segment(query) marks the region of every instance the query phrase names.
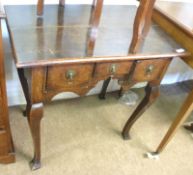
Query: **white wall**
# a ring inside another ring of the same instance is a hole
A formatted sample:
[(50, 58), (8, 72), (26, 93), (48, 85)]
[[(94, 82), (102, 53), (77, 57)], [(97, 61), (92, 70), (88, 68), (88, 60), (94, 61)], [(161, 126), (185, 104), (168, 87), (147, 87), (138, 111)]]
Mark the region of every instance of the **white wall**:
[[(5, 4), (34, 4), (38, 1), (36, 0), (3, 0), (1, 1)], [(116, 4), (114, 5), (119, 4), (123, 5), (132, 4), (136, 4), (136, 1), (134, 0), (105, 0), (104, 3), (107, 4)], [(83, 4), (89, 4), (93, 1), (91, 0), (66, 0), (66, 3), (69, 4), (78, 4), (76, 3)], [(51, 4), (58, 3), (59, 0), (45, 0), (46, 3)]]
[[(2, 4), (34, 4), (38, 1), (36, 0), (0, 0), (4, 3)], [(137, 2), (134, 0), (105, 0), (104, 3), (107, 4), (120, 4), (125, 5), (130, 4), (134, 4)], [(93, 1), (91, 0), (66, 0), (66, 3), (71, 4), (77, 3), (84, 4), (89, 4)], [(165, 1), (182, 2), (188, 2), (193, 3), (193, 0), (163, 0), (161, 1)], [(58, 0), (45, 0), (45, 2), (49, 4), (58, 3)]]

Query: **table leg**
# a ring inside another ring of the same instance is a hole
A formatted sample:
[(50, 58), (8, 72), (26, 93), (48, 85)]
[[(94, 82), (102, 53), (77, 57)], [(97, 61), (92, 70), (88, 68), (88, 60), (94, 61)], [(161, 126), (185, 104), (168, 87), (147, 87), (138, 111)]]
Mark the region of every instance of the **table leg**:
[(40, 16), (43, 14), (44, 0), (38, 0), (37, 7), (37, 15)]
[(29, 92), (28, 83), (24, 73), (24, 69), (18, 69), (18, 73), (19, 77), (22, 87), (24, 94), (27, 104), (25, 111), (23, 111), (23, 115), (26, 116), (27, 116), (27, 112), (30, 107), (30, 98), (29, 94), (31, 94)]
[(40, 168), (41, 166), (41, 160), (40, 138), (40, 123), (43, 116), (43, 103), (39, 103), (35, 104), (32, 104), (27, 112), (28, 116), (28, 121), (30, 128), (32, 136), (34, 147), (34, 157), (32, 161), (31, 162), (32, 170), (35, 170)]
[(105, 98), (107, 90), (109, 84), (111, 80), (111, 77), (108, 78), (108, 79), (104, 81), (101, 92), (99, 95), (99, 99), (105, 99), (106, 97)]
[(136, 84), (134, 82), (128, 85), (122, 85), (120, 90), (119, 91), (119, 97), (123, 96), (126, 92), (128, 92), (131, 88), (132, 87)]
[(179, 127), (180, 127), (182, 123), (183, 125), (183, 123), (188, 117), (191, 112), (192, 112), (193, 108), (193, 89), (192, 91), (188, 96), (179, 112), (176, 118), (170, 127), (163, 139), (158, 147), (156, 151), (157, 154), (161, 153), (169, 142), (174, 136), (174, 135)]
[(145, 111), (156, 99), (159, 95), (159, 86), (151, 86), (149, 83), (145, 90), (146, 92), (146, 94), (144, 98), (135, 110), (129, 119), (124, 127), (123, 132), (122, 130), (122, 135), (125, 140), (130, 139), (130, 137), (129, 133), (131, 128), (136, 121)]

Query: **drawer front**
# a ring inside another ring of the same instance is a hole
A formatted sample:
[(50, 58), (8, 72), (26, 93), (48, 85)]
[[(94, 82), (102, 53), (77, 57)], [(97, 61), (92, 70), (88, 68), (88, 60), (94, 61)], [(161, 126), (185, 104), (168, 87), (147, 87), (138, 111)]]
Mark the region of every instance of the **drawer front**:
[(118, 77), (122, 75), (128, 74), (130, 72), (130, 68), (131, 68), (133, 62), (125, 61), (124, 62), (120, 62), (108, 63), (98, 63), (96, 66), (95, 73), (95, 77), (100, 77), (102, 78), (111, 76), (114, 77)]
[(168, 59), (157, 59), (155, 60), (148, 60), (138, 61), (133, 75), (133, 80), (139, 82), (144, 81), (148, 81), (155, 80), (156, 78), (160, 79), (159, 78), (161, 74), (168, 62)]
[(83, 85), (87, 83), (92, 77), (93, 73), (93, 69), (94, 65), (92, 64), (84, 64), (80, 65), (80, 64), (78, 65), (64, 65), (52, 66), (48, 67), (47, 78), (46, 86), (46, 90), (58, 90), (64, 88), (69, 88)]

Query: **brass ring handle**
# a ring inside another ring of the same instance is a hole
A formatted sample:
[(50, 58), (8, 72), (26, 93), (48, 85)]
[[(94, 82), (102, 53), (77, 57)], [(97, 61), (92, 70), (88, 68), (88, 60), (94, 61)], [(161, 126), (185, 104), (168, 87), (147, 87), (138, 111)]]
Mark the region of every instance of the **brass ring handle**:
[(149, 75), (154, 71), (155, 67), (154, 65), (149, 65), (146, 69), (146, 75)]
[(76, 74), (76, 72), (75, 71), (70, 69), (71, 70), (67, 70), (66, 74), (66, 78), (69, 80), (73, 80)]
[(113, 64), (111, 65), (109, 70), (110, 74), (115, 74), (116, 73), (117, 65), (115, 64)]

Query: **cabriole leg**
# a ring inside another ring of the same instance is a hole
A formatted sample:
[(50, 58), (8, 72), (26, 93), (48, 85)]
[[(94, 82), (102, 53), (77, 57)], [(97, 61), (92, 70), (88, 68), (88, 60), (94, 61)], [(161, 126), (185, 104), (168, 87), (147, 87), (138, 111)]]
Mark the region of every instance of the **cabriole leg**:
[(145, 111), (156, 99), (159, 95), (159, 87), (157, 86), (151, 86), (149, 83), (145, 90), (146, 92), (146, 94), (144, 98), (135, 110), (127, 122), (122, 132), (122, 135), (125, 140), (128, 139), (130, 139), (130, 137), (129, 133), (131, 128), (136, 121)]
[(43, 116), (43, 103), (38, 103), (30, 106), (29, 111), (27, 111), (28, 118), (28, 122), (30, 127), (31, 132), (34, 146), (34, 157), (31, 162), (32, 170), (35, 170), (40, 168), (41, 166), (41, 151), (40, 144), (41, 146), (40, 131), (40, 123)]

